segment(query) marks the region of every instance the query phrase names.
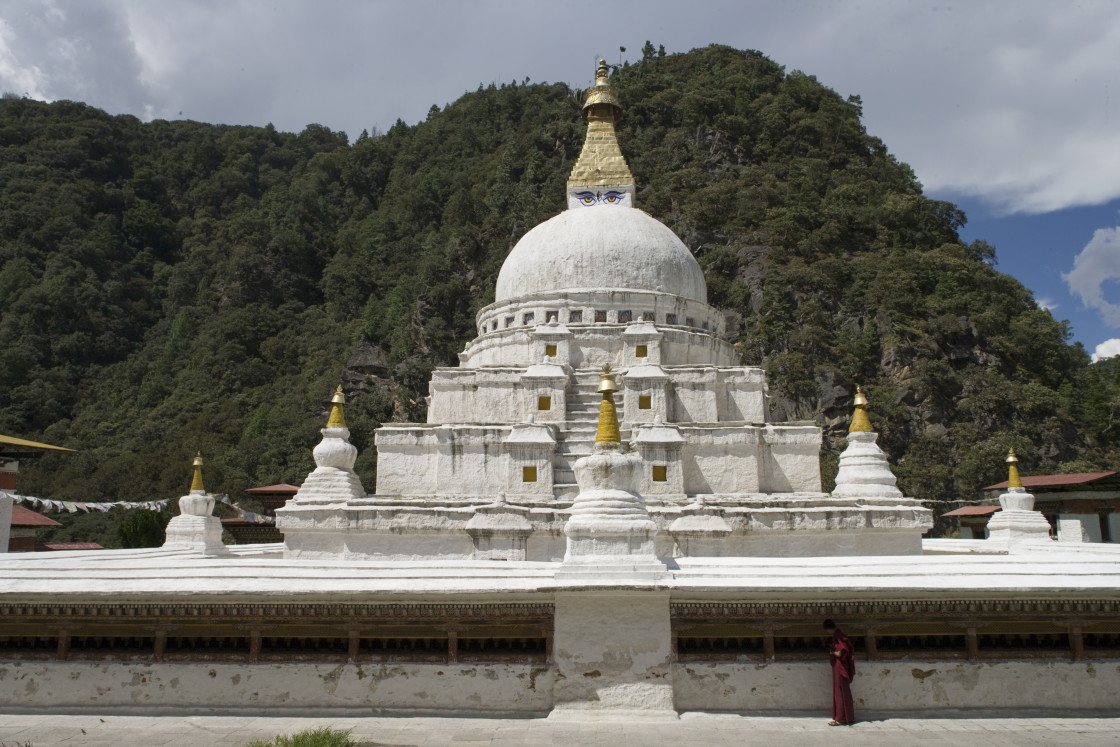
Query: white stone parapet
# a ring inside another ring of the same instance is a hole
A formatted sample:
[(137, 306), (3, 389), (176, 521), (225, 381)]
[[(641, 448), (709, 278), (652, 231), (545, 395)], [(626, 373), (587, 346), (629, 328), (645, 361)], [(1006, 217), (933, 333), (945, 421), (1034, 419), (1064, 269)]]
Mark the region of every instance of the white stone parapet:
[(682, 509), (682, 515), (671, 523), (668, 530), (674, 541), (674, 557), (695, 557), (708, 556), (717, 557), (725, 554), (726, 549), (724, 540), (731, 534), (732, 530), (720, 511), (708, 506), (703, 501), (698, 501)]
[(533, 526), (526, 517), (528, 509), (507, 504), (504, 495), (500, 495), (495, 503), (475, 508), (474, 516), (465, 524), (465, 530), (470, 536), (474, 545), (474, 559), (485, 560), (501, 560), (524, 561), (526, 557), (526, 540), (533, 531)]

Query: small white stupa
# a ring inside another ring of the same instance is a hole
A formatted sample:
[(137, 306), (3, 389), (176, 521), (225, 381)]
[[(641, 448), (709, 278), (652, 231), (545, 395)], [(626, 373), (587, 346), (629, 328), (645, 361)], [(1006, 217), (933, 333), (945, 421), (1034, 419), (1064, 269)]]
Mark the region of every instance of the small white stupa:
[(624, 451), (613, 396), (617, 388), (610, 366), (605, 366), (598, 389), (601, 396), (600, 410), (595, 445), (591, 454), (575, 461), (574, 470), (580, 489), (570, 509), (570, 517), (564, 527), (566, 551), (559, 575), (586, 574), (608, 574), (613, 583), (641, 578), (659, 578), (667, 568), (655, 553), (654, 538), (657, 528), (651, 518), (639, 490), (643, 461), (638, 455)]
[(316, 468), (308, 476), (292, 499), (276, 511), (277, 523), (286, 532), (290, 530), (301, 534), (305, 539), (305, 551), (344, 555), (345, 547), (337, 541), (339, 537), (329, 530), (337, 525), (336, 515), (340, 511), (344, 511), (348, 502), (364, 498), (366, 493), (360, 479), (353, 469), (357, 456), (357, 448), (349, 442), (350, 432), (346, 424), (344, 413), (345, 397), (340, 384), (331, 399), (331, 407), (326, 426), (320, 430), (323, 438), (313, 451)]
[(853, 402), (854, 408), (848, 435), (848, 446), (840, 456), (839, 467), (832, 493), (833, 497), (857, 499), (898, 499), (904, 496), (896, 485), (896, 478), (890, 469), (887, 456), (876, 443), (878, 434), (874, 432), (866, 411), (868, 400), (858, 385)]
[(203, 460), (200, 451), (193, 460), (193, 475), (189, 493), (179, 499), (180, 515), (173, 517), (166, 526), (164, 548), (195, 550), (208, 555), (228, 555), (229, 551), (222, 541), (222, 527), (220, 519), (212, 514), (215, 503), (215, 497), (206, 493), (203, 482), (202, 471)]
[(322, 440), (313, 450), (316, 468), (307, 478), (293, 498), (296, 504), (318, 504), (344, 502), (348, 500), (365, 497), (365, 491), (360, 479), (353, 469), (357, 456), (357, 448), (349, 443), (350, 432), (346, 424), (343, 409), (345, 397), (340, 384), (331, 399), (331, 407), (326, 427), (321, 428)]
[(989, 536), (987, 541), (1005, 547), (1009, 553), (1023, 549), (1026, 544), (1049, 540), (1051, 529), (1050, 523), (1041, 512), (1034, 510), (1035, 497), (1025, 490), (1017, 467), (1018, 459), (1012, 447), (1006, 459), (1009, 471), (1007, 491), (999, 496), (1001, 510), (993, 514), (988, 523)]

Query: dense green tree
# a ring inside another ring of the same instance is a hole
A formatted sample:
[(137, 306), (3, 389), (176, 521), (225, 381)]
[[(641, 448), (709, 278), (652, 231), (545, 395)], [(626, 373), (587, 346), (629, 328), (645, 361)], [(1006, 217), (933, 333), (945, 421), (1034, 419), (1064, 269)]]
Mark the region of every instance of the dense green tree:
[(165, 531), (171, 517), (168, 511), (133, 510), (117, 526), (117, 535), (120, 548), (135, 548), (158, 547), (162, 546), (165, 540)]

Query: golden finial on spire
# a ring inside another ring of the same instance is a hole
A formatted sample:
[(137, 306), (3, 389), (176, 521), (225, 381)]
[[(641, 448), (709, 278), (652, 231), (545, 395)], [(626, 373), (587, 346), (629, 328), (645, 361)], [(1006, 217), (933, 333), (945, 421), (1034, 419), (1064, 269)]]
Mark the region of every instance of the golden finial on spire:
[(605, 113), (612, 117), (612, 123), (616, 123), (622, 114), (622, 108), (616, 93), (610, 85), (608, 79), (609, 67), (604, 59), (600, 59), (597, 67), (595, 84), (589, 91), (582, 110), (585, 119), (592, 115), (594, 107), (603, 107)]
[(1008, 488), (1022, 488), (1023, 486), (1017, 465), (1018, 459), (1013, 448), (1010, 448), (1008, 455), (1005, 460), (1008, 464)]
[(598, 426), (595, 440), (596, 444), (616, 445), (621, 443), (620, 429), (616, 409), (613, 400), (613, 393), (618, 390), (609, 365), (605, 365), (602, 372), (598, 389), (602, 396), (599, 415)]
[(345, 428), (346, 424), (343, 411), (343, 406), (345, 403), (345, 397), (340, 384), (330, 400), (332, 404), (326, 427), (331, 428)]
[[(596, 84), (589, 90), (583, 109), (583, 115), (588, 124), (586, 138), (579, 157), (568, 179), (569, 195), (574, 190), (588, 190), (594, 195), (597, 187), (628, 188), (630, 202), (624, 204), (632, 206), (634, 180), (618, 145), (614, 126), (620, 118), (622, 111), (620, 100), (608, 81), (609, 68), (604, 60), (600, 60), (596, 75)], [(582, 204), (594, 204), (594, 200)]]
[(202, 470), (203, 460), (199, 451), (194, 459), (192, 463), (193, 469), (193, 473), (192, 480), (189, 492), (205, 492), (202, 475)]
[(853, 400), (854, 410), (850, 425), (849, 432), (874, 432), (866, 412), (868, 401), (866, 397), (862, 392), (861, 387), (857, 384), (857, 390)]

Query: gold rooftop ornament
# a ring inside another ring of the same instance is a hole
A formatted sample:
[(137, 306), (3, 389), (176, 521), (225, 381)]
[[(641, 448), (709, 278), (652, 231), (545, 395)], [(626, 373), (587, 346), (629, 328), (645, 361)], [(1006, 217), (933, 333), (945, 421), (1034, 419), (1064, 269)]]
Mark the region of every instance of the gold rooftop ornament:
[(331, 428), (345, 428), (346, 424), (344, 416), (343, 407), (345, 403), (345, 397), (340, 384), (331, 399), (332, 405), (326, 427)]
[(868, 401), (866, 397), (861, 391), (861, 387), (857, 384), (857, 390), (853, 400), (854, 410), (850, 425), (849, 432), (874, 432), (866, 412)]
[[(616, 138), (615, 125), (623, 112), (618, 97), (608, 81), (609, 68), (604, 60), (600, 60), (596, 75), (596, 82), (589, 92), (582, 112), (588, 124), (586, 136), (580, 155), (568, 179), (569, 198), (575, 198), (576, 205), (591, 206), (598, 203), (633, 205), (634, 179), (622, 154)], [(603, 186), (616, 189), (602, 190)]]
[(1017, 465), (1018, 459), (1013, 448), (1010, 448), (1008, 455), (1005, 460), (1008, 464), (1008, 488), (1023, 488), (1023, 486)]
[(193, 467), (193, 474), (189, 492), (193, 493), (198, 492), (205, 492), (201, 469), (203, 464), (203, 460), (199, 451), (194, 459), (192, 463)]
[(620, 429), (616, 409), (613, 400), (613, 393), (618, 390), (609, 365), (605, 365), (601, 374), (598, 390), (602, 396), (599, 415), (598, 426), (595, 440), (596, 444), (611, 445), (621, 444)]

